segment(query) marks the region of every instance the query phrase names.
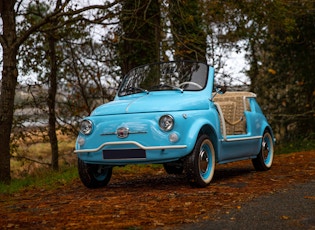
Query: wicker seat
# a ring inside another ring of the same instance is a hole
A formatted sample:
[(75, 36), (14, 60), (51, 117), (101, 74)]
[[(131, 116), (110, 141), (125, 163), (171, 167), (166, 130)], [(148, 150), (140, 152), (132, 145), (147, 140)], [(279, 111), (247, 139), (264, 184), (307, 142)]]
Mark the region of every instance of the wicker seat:
[[(226, 131), (226, 135), (246, 134), (246, 119), (243, 111), (250, 111), (249, 101), (245, 98), (252, 97), (256, 97), (255, 93), (247, 92), (227, 92), (224, 94), (218, 94), (215, 96), (213, 101), (219, 106), (223, 114), (225, 125)], [(222, 120), (221, 116), (221, 129), (223, 134)]]

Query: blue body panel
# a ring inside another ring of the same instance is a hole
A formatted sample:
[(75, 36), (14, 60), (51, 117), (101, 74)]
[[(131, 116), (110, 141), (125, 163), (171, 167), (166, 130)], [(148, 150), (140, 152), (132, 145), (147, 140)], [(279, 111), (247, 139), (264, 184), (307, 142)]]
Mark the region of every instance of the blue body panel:
[[(139, 92), (124, 96), (116, 96), (114, 101), (105, 104), (100, 106), (93, 111), (90, 116), (84, 119), (92, 121), (92, 131), (88, 136), (80, 132), (77, 139), (75, 152), (81, 160), (87, 163), (110, 165), (121, 165), (143, 163), (164, 163), (178, 160), (190, 154), (194, 147), (198, 137), (201, 132), (208, 133), (214, 145), (216, 152), (216, 160), (219, 164), (242, 159), (255, 158), (261, 149), (261, 137), (266, 128), (272, 130), (254, 98), (250, 98), (249, 102), (250, 106), (250, 111), (245, 111), (244, 115), (246, 119), (247, 132), (242, 134), (224, 136), (220, 127), (221, 122), (217, 107), (213, 101), (212, 96), (214, 76), (214, 69), (209, 67), (206, 85), (201, 90), (183, 91), (176, 89), (165, 90), (161, 91)], [(139, 158), (129, 157), (113, 159), (104, 159), (103, 151), (112, 150), (126, 150), (126, 154), (131, 149), (143, 149), (145, 153), (145, 157)], [(159, 125), (159, 121), (160, 117), (167, 114), (172, 116), (174, 120), (174, 126), (172, 130), (168, 131), (163, 131)], [(124, 137), (119, 137), (118, 133), (119, 128), (124, 128), (129, 133)], [(174, 135), (176, 140), (171, 139)]]

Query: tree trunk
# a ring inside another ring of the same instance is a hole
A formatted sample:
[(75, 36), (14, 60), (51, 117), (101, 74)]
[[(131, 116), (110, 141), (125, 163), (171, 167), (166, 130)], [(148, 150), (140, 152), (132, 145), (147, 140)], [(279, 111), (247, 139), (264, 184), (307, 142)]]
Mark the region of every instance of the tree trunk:
[(204, 23), (202, 19), (202, 9), (199, 1), (188, 1), (181, 0), (177, 1), (169, 1), (169, 13), (170, 17), (171, 29), (173, 35), (174, 47), (174, 60), (196, 60), (206, 62), (206, 34), (203, 28), (204, 27)]
[(123, 33), (122, 39), (118, 46), (118, 50), (122, 75), (124, 75), (130, 70), (135, 67), (143, 64), (160, 61), (160, 28), (160, 4), (158, 0), (148, 1), (138, 1), (123, 1), (122, 7), (122, 11), (120, 19), (120, 23)]
[(17, 52), (16, 36), (15, 17), (15, 13), (14, 9), (15, 1), (5, 0), (7, 1), (1, 1), (0, 6), (0, 11), (2, 20), (3, 32), (1, 38), (1, 42), (3, 54), (3, 65), (1, 86), (0, 103), (0, 181), (7, 184), (11, 182), (10, 169), (10, 137), (12, 126), (14, 109), (14, 105), (15, 89), (17, 84), (17, 80), (18, 72), (16, 67), (17, 59), (16, 60)]
[(55, 106), (57, 87), (57, 65), (55, 44), (56, 42), (53, 36), (49, 34), (48, 33), (47, 38), (49, 45), (49, 53), (50, 69), (49, 84), (50, 82), (48, 93), (48, 98), (47, 103), (49, 111), (49, 134), (51, 149), (52, 158), (51, 159), (51, 166), (53, 170), (58, 170), (59, 166), (58, 161), (59, 156), (58, 155), (58, 141), (56, 131), (56, 115)]

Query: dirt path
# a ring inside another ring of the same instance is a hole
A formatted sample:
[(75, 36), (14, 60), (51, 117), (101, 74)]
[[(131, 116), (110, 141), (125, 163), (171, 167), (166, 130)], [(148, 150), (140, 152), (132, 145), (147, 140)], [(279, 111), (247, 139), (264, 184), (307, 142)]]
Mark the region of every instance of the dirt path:
[(115, 169), (111, 182), (106, 188), (91, 190), (84, 187), (78, 179), (69, 185), (61, 185), (52, 190), (40, 190), (28, 189), (10, 196), (0, 194), (0, 229), (105, 229), (151, 229), (156, 228), (171, 229), (182, 224), (201, 222), (214, 219), (221, 213), (228, 213), (245, 208), (246, 203), (260, 196), (272, 195), (293, 185), (303, 183), (314, 180), (315, 170), (315, 150), (307, 152), (303, 152), (287, 155), (276, 156), (272, 169), (267, 172), (256, 172), (249, 161), (245, 161), (217, 166), (213, 182), (210, 187), (199, 189), (190, 187), (183, 177), (168, 176), (163, 170), (152, 167), (135, 167), (139, 172), (127, 172), (121, 173), (121, 169)]

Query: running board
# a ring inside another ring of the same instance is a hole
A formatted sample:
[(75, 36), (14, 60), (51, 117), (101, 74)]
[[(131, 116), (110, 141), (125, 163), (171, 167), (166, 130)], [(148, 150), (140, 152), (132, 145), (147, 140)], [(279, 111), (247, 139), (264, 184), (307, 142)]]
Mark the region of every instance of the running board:
[(228, 142), (241, 141), (252, 140), (256, 139), (260, 139), (263, 137), (261, 136), (244, 137), (238, 137), (228, 138), (228, 135), (227, 137), (223, 137), (225, 138), (220, 140), (222, 142)]

